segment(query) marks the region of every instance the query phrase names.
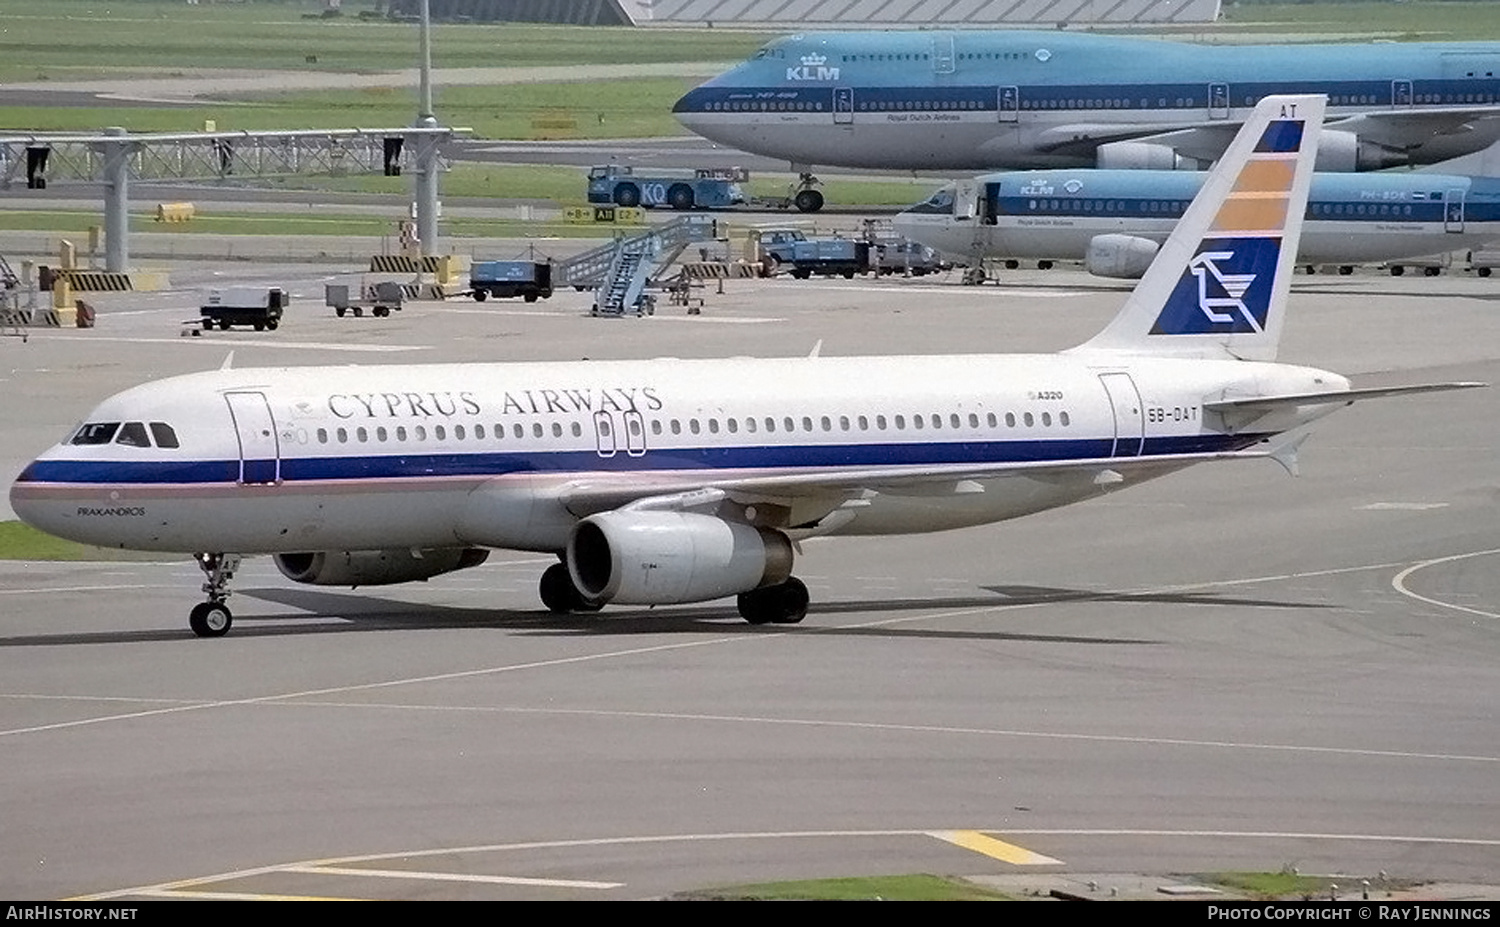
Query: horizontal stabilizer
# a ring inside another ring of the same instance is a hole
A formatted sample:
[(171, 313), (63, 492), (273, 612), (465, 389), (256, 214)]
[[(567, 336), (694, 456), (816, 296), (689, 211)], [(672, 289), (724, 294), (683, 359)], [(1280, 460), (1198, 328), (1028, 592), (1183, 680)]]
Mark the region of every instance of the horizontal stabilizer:
[(1486, 382), (1457, 382), (1376, 388), (1370, 388), (1232, 399), (1204, 402), (1204, 410), (1212, 412), (1269, 412), (1284, 408), (1329, 403), (1349, 404), (1357, 400), (1486, 387)]

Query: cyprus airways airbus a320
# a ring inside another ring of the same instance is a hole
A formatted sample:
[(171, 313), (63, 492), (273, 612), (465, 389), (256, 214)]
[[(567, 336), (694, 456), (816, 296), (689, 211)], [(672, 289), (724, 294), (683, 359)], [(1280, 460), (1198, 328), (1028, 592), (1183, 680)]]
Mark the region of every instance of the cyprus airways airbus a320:
[(1291, 467), (1306, 424), (1358, 398), (1463, 386), (1453, 383), (1358, 391), (1336, 373), (1274, 363), (1324, 100), (1308, 96), (1268, 99), (1259, 106), (1117, 317), (1091, 341), (1058, 355), (985, 355), (233, 369), (170, 378), (106, 399), (71, 435), (27, 466), (10, 491), (13, 508), (27, 523), (59, 536), (102, 546), (193, 553), (209, 577), (189, 623), (198, 635), (217, 636), (229, 629), (228, 583), (243, 554), (271, 554), (286, 577), (309, 584), (362, 585), (417, 580), (480, 564), (490, 548), (553, 552), (561, 559), (541, 575), (541, 599), (553, 611), (591, 610), (603, 605), (692, 603), (733, 595), (750, 623), (801, 621), (809, 605), (807, 588), (791, 574), (798, 540), (825, 535), (929, 532), (997, 521), (1092, 498), (1202, 462), (1270, 456)]
[(1345, 171), (1434, 163), (1484, 149), (1500, 138), (1500, 42), (1435, 43), (1212, 45), (1057, 31), (812, 32), (780, 38), (762, 47), (749, 60), (689, 91), (674, 106), (674, 116), (691, 131), (722, 144), (804, 166), (823, 165), (886, 169), (987, 171), (1008, 168), (1098, 167), (1127, 169), (1196, 167), (1215, 160), (1258, 100), (1268, 94), (1322, 94), (1329, 97), (1329, 123), (1320, 142), (1319, 169)]

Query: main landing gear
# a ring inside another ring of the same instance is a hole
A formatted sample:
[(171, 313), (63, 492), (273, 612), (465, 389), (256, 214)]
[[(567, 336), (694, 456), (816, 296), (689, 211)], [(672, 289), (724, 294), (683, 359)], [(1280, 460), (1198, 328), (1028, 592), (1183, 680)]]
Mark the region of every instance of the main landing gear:
[(752, 590), (738, 595), (737, 605), (740, 615), (750, 624), (757, 625), (769, 623), (784, 624), (795, 624), (801, 622), (806, 615), (810, 599), (807, 588), (802, 581), (793, 576), (781, 583)]
[[(751, 624), (794, 624), (803, 620), (808, 610), (809, 594), (805, 583), (794, 577), (789, 577), (785, 582), (739, 594), (737, 604), (740, 615)], [(603, 604), (586, 603), (573, 583), (566, 564), (558, 563), (547, 568), (540, 580), (539, 591), (543, 604), (555, 614), (598, 611)]]
[(224, 603), (230, 594), (228, 586), (242, 559), (241, 555), (233, 554), (200, 553), (193, 556), (207, 578), (201, 589), (208, 597), (208, 601), (194, 606), (190, 613), (189, 624), (194, 634), (200, 637), (220, 637), (226, 634), (232, 625), (232, 614)]
[(592, 604), (584, 601), (581, 594), (574, 585), (566, 565), (562, 563), (551, 565), (543, 574), (539, 586), (540, 596), (545, 606), (554, 614), (565, 614), (575, 612), (594, 612), (602, 608), (602, 604)]

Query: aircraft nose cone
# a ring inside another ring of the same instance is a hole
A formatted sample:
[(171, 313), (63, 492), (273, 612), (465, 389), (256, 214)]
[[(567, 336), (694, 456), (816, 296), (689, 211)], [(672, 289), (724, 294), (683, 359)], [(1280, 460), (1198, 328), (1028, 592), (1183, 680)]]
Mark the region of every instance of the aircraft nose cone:
[(38, 464), (33, 460), (22, 472), (11, 486), (8, 495), (10, 508), (20, 520), (29, 526), (44, 531), (49, 531), (47, 524), (54, 520), (48, 517), (51, 507), (40, 498), (37, 487), (35, 472)]

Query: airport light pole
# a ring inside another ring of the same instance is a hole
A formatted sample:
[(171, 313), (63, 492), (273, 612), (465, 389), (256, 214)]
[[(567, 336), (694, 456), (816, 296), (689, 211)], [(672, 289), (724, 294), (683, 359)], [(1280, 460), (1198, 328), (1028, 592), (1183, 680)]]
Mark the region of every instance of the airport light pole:
[[(411, 138), (413, 152), (415, 217), (420, 250), (423, 256), (437, 253), (437, 226), (439, 155), (440, 143), (437, 137), (431, 134), (422, 134)], [(431, 80), (430, 21), (429, 0), (422, 0), (420, 11), (420, 110), (413, 126), (426, 129), (436, 128), (438, 123), (434, 113)]]

